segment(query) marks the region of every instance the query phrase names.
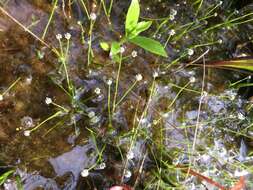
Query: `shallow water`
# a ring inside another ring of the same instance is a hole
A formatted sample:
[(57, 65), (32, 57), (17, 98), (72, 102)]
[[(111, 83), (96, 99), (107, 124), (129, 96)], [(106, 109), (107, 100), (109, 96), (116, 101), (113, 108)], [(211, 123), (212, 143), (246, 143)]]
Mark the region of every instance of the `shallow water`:
[[(245, 35), (240, 32), (253, 26), (250, 24), (237, 26), (230, 29), (226, 28), (207, 33), (202, 32), (208, 26), (220, 22), (231, 10), (226, 8), (229, 3), (225, 1), (218, 11), (218, 16), (210, 18), (196, 29), (182, 36), (176, 34), (168, 44), (169, 59), (161, 59), (131, 45), (126, 47), (126, 55), (136, 48), (138, 55), (134, 60), (129, 58), (124, 61), (120, 77), (119, 98), (132, 85), (136, 74), (141, 73), (144, 78), (117, 109), (112, 121), (113, 128), (108, 127), (108, 114), (107, 110), (108, 94), (108, 86), (105, 82), (110, 78), (116, 79), (117, 65), (111, 64), (109, 56), (100, 49), (99, 41), (116, 39), (118, 35), (109, 30), (106, 19), (101, 9), (97, 9), (98, 15), (92, 37), (92, 45), (94, 56), (92, 65), (87, 68), (88, 34), (89, 23), (81, 5), (75, 2), (69, 10), (63, 11), (59, 5), (44, 41), (55, 47), (59, 47), (55, 34), (68, 32), (72, 34), (69, 53), (69, 75), (77, 91), (75, 99), (71, 102), (70, 98), (58, 85), (67, 87), (65, 78), (58, 59), (50, 49), (44, 47), (15, 23), (2, 14), (0, 18), (0, 93), (4, 92), (13, 82), (20, 78), (16, 85), (6, 94), (0, 104), (0, 162), (4, 169), (7, 166), (16, 170), (15, 175), (20, 176), (24, 189), (107, 189), (122, 182), (142, 190), (151, 181), (161, 146), (171, 155), (165, 157), (172, 163), (188, 163), (191, 158), (186, 154), (190, 150), (188, 146), (194, 141), (195, 125), (199, 126), (199, 137), (196, 143), (197, 161), (200, 166), (209, 166), (201, 171), (223, 185), (232, 185), (228, 182), (222, 181), (225, 172), (232, 173), (238, 168), (228, 162), (231, 157), (239, 157), (247, 164), (250, 160), (245, 161), (252, 148), (252, 127), (248, 128), (247, 136), (236, 134), (250, 125), (251, 117), (244, 117), (249, 101), (238, 96), (237, 90), (229, 89), (229, 82), (241, 79), (245, 75), (240, 73), (206, 68), (205, 87), (207, 94), (201, 95), (203, 67), (181, 68), (178, 64), (168, 69), (163, 68), (194, 45), (222, 39), (221, 43), (194, 49), (194, 55), (181, 58), (180, 63), (188, 62), (197, 58), (209, 48), (210, 52), (205, 58), (211, 60), (235, 57), (239, 55), (252, 53), (251, 44), (246, 37), (250, 35), (250, 30)], [(167, 17), (173, 9), (177, 11), (174, 21), (170, 20), (156, 33), (159, 22), (155, 21), (148, 35), (153, 35), (164, 44), (168, 36), (168, 29), (176, 28), (178, 33), (183, 29), (179, 26), (194, 21), (197, 27), (199, 16), (195, 16), (195, 11), (188, 3), (167, 1), (142, 1), (142, 17), (157, 18)], [(41, 36), (48, 20), (52, 6), (48, 2), (21, 0), (8, 0), (4, 7), (11, 15), (37, 35)], [(125, 13), (129, 4), (125, 1), (115, 1), (111, 18), (115, 30), (123, 34)], [(57, 107), (45, 103), (46, 96), (52, 98), (55, 103), (69, 110), (69, 112), (59, 115), (46, 123), (26, 137), (24, 131), (31, 129), (59, 111)], [(126, 162), (121, 158), (127, 155), (136, 124), (140, 133), (132, 145), (133, 158)], [(76, 22), (82, 19), (85, 29), (84, 44), (81, 43), (80, 27)], [(12, 178), (5, 183), (5, 189), (16, 189), (16, 179)], [(154, 71), (159, 72), (152, 97), (150, 90), (153, 80)], [(203, 11), (219, 1), (207, 1), (203, 6)], [(81, 177), (81, 171), (91, 167), (89, 177)], [(204, 188), (193, 179), (188, 181), (189, 186), (196, 183), (198, 189)], [(238, 14), (242, 14), (253, 8), (249, 7), (240, 10)], [(226, 168), (224, 173), (217, 173), (217, 168)], [(100, 96), (93, 92), (97, 88), (101, 89)], [(185, 86), (193, 76), (196, 81)], [(87, 116), (93, 111), (97, 118)], [(98, 167), (103, 163), (107, 166), (102, 169)], [(145, 116), (141, 116), (148, 104)], [(211, 158), (206, 158), (207, 149)], [(137, 174), (142, 166), (142, 175)], [(132, 175), (125, 175), (129, 170)], [(182, 86), (187, 88), (180, 92)], [(200, 100), (202, 104), (199, 112)], [(87, 7), (91, 9), (92, 3)], [(136, 114), (139, 122), (135, 119)]]

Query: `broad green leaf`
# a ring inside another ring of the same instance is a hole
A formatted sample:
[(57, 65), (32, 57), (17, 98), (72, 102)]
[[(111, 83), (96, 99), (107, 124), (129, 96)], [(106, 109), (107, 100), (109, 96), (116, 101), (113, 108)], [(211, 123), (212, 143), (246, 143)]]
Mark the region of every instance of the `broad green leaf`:
[(152, 25), (152, 21), (141, 21), (143, 22), (139, 22), (135, 28), (130, 32), (128, 37), (129, 39), (133, 38), (137, 36), (142, 32), (146, 30)]
[(150, 38), (139, 36), (134, 37), (136, 38), (130, 39), (129, 40), (130, 42), (135, 44), (141, 47), (146, 50), (158, 55), (165, 57), (168, 57), (166, 52), (164, 48), (161, 43), (157, 41)]
[(125, 30), (127, 36), (137, 25), (139, 17), (140, 12), (140, 8), (138, 0), (132, 0), (132, 1), (128, 10), (125, 23)]
[(109, 51), (110, 49), (110, 47), (108, 43), (106, 42), (100, 42), (100, 47), (105, 51)]
[(119, 55), (118, 55), (120, 52), (120, 43), (116, 42), (112, 42), (111, 46), (110, 55), (114, 61), (118, 62), (119, 60)]

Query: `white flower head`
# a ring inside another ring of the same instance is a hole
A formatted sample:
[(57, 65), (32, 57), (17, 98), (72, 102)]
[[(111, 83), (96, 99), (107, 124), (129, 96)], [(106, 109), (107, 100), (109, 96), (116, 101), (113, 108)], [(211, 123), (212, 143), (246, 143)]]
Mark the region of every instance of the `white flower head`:
[(77, 21), (78, 26), (79, 25), (82, 25), (82, 21), (78, 20), (80, 21)]
[(208, 95), (209, 94), (205, 91), (203, 91), (202, 94), (203, 97), (207, 97)]
[(47, 97), (46, 96), (45, 102), (47, 105), (51, 104), (53, 102), (51, 98)]
[(218, 41), (219, 44), (222, 44), (223, 42), (222, 38), (221, 40), (220, 38)]
[(131, 54), (131, 55), (133, 58), (137, 57), (138, 54), (137, 51), (133, 50)]
[(129, 170), (128, 169), (125, 173), (124, 177), (126, 178), (130, 178), (132, 175), (131, 171)]
[(84, 177), (88, 177), (89, 175), (89, 170), (87, 169), (83, 169), (81, 173), (81, 176)]
[(90, 111), (88, 114), (89, 119), (90, 118), (93, 118), (95, 116), (95, 112), (94, 111)]
[(101, 93), (101, 89), (97, 87), (98, 88), (95, 88), (94, 92), (96, 93), (94, 94), (100, 95)]
[(123, 46), (121, 47), (120, 48), (120, 53), (124, 53), (125, 51), (125, 47)]
[(128, 160), (132, 160), (134, 157), (134, 152), (133, 151), (129, 151), (127, 154), (127, 156), (126, 156)]
[(0, 101), (2, 101), (4, 99), (2, 94), (0, 94)]
[(97, 17), (96, 13), (92, 12), (90, 15), (90, 19), (93, 21), (95, 21)]
[(157, 78), (159, 75), (160, 74), (156, 71), (154, 71), (153, 74), (153, 78)]
[(191, 56), (194, 54), (194, 50), (192, 49), (188, 49), (187, 52), (188, 55)]
[(197, 79), (193, 76), (191, 76), (189, 80), (191, 82), (189, 83), (194, 83), (196, 80)]
[(28, 137), (29, 135), (30, 137), (31, 131), (29, 130), (25, 130), (24, 132), (24, 136)]
[(71, 34), (69, 33), (67, 33), (63, 36), (68, 40), (71, 38)]
[(109, 85), (109, 87), (112, 83), (112, 79), (108, 79), (107, 81), (107, 85)]
[(245, 118), (245, 116), (241, 113), (239, 112), (237, 116), (239, 120), (244, 120)]
[(103, 163), (99, 164), (98, 169), (101, 169), (102, 170), (106, 168), (106, 165), (104, 161)]
[(176, 30), (172, 29), (170, 30), (169, 30), (168, 34), (172, 36), (175, 35), (175, 31)]
[(141, 74), (137, 74), (135, 77), (137, 81), (141, 81), (143, 78)]
[(173, 16), (177, 15), (177, 10), (173, 9), (171, 9), (170, 15), (174, 15)]
[(56, 37), (57, 40), (61, 40), (62, 39), (62, 35), (61, 34), (57, 34)]

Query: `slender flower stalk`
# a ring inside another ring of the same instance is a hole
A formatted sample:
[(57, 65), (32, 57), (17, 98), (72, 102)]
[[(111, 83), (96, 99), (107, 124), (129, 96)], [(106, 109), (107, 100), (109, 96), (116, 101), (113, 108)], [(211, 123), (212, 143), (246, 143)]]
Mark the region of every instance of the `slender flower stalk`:
[(120, 54), (120, 58), (119, 63), (117, 77), (116, 79), (115, 90), (113, 102), (113, 106), (112, 113), (116, 112), (115, 111), (116, 105), (117, 96), (118, 94), (118, 90), (119, 80), (120, 74), (122, 62), (122, 54)]

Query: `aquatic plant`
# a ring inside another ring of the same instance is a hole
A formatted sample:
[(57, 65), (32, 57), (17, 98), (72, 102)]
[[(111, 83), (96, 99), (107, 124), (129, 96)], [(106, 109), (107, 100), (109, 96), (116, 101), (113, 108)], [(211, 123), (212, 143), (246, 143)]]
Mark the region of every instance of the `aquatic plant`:
[(143, 48), (144, 49), (152, 53), (165, 57), (167, 57), (167, 53), (162, 45), (157, 41), (147, 37), (141, 36), (139, 34), (149, 29), (152, 24), (152, 21), (144, 21), (138, 22), (139, 20), (140, 12), (140, 8), (139, 1), (137, 0), (132, 0), (126, 16), (125, 25), (125, 36), (122, 37), (119, 42), (115, 41), (114, 41), (109, 44), (105, 42), (101, 42), (101, 46), (103, 50), (108, 51), (110, 50), (110, 55), (113, 60), (117, 62), (120, 62), (120, 56), (119, 54), (124, 52), (124, 43), (132, 43)]

